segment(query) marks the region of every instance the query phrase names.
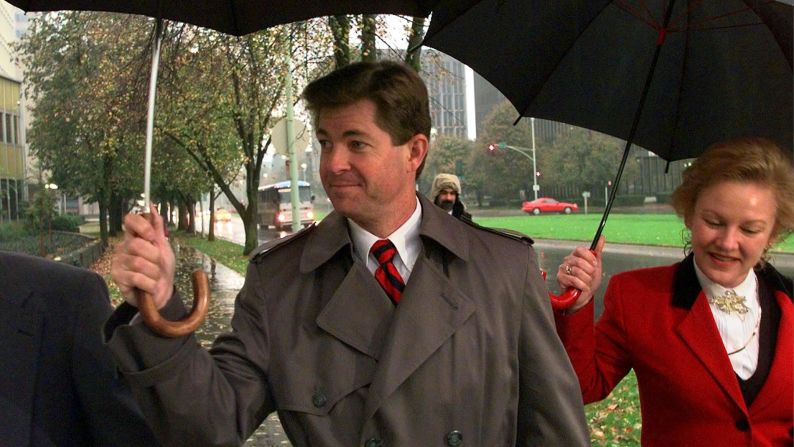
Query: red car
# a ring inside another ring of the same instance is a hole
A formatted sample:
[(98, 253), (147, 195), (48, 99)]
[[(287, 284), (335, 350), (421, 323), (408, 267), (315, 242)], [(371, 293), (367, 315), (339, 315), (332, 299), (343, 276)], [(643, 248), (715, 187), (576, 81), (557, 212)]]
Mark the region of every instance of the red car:
[(578, 205), (574, 203), (563, 202), (547, 197), (542, 197), (532, 201), (525, 201), (522, 206), (522, 211), (536, 215), (543, 213), (554, 212), (569, 214), (578, 210)]

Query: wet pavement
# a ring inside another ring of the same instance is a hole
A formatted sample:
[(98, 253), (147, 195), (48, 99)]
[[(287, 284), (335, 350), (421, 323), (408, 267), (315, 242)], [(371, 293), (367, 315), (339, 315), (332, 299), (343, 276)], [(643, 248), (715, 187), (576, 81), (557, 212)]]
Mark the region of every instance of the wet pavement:
[[(204, 347), (208, 348), (217, 335), (230, 329), (230, 322), (234, 309), (234, 302), (237, 292), (241, 289), (244, 279), (241, 275), (190, 247), (180, 246), (175, 247), (177, 261), (176, 274), (177, 289), (186, 293), (191, 290), (190, 276), (195, 269), (201, 268), (208, 274), (210, 282), (211, 299), (207, 318), (195, 334)], [(246, 447), (282, 447), (291, 446), (275, 412), (261, 425), (244, 445)]]

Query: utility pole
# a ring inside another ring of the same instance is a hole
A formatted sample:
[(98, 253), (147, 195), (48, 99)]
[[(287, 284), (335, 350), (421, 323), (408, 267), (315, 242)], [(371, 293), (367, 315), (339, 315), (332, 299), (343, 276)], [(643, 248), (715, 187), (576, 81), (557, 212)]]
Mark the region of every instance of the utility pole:
[(537, 184), (537, 178), (536, 155), (535, 150), (536, 146), (535, 139), (535, 118), (531, 116), (530, 120), (531, 126), (532, 152), (533, 172), (533, 184), (534, 200), (538, 200), (538, 192), (539, 188)]
[[(537, 181), (538, 172), (536, 166), (535, 148), (534, 139), (534, 124), (532, 130), (533, 147), (531, 148), (518, 147), (509, 145), (503, 142), (496, 144), (489, 144), (488, 150), (492, 152), (496, 149), (510, 149), (526, 157), (532, 161), (533, 165), (533, 190), (535, 199), (537, 199), (539, 188)], [(526, 152), (526, 151), (532, 150), (532, 155)]]

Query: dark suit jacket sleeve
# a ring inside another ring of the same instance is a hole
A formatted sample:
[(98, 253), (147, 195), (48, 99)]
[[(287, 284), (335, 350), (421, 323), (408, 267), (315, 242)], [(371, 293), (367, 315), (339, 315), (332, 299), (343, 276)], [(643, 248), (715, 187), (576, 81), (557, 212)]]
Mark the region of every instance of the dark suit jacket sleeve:
[(101, 330), (102, 325), (112, 310), (104, 281), (96, 274), (86, 273), (80, 276), (79, 296), (74, 297), (77, 310), (73, 328), (68, 333), (72, 333), (71, 372), (79, 400), (87, 419), (96, 446), (154, 446), (158, 445), (133, 398), (128, 386), (117, 373), (111, 354), (102, 341)]
[(594, 326), (594, 305), (592, 301), (577, 312), (567, 315), (555, 314), (557, 330), (575, 370), (579, 381), (584, 402), (589, 403), (599, 401), (605, 398), (631, 369), (628, 350), (628, 343), (623, 324), (624, 314), (622, 305), (621, 277), (613, 277), (606, 290), (604, 301), (604, 310), (596, 326)]
[[(241, 445), (274, 408), (265, 379), (267, 368), (267, 328), (263, 326), (265, 318), (261, 317), (263, 299), (256, 266), (250, 263), (243, 287), (236, 300), (231, 332), (218, 337), (209, 353), (200, 347), (194, 335), (173, 339), (163, 338), (153, 333), (143, 324), (123, 325), (124, 318), (129, 318), (129, 309), (118, 308), (106, 325), (106, 335), (110, 335), (109, 345), (122, 372), (129, 381), (146, 418), (163, 444), (178, 446)], [(160, 312), (166, 319), (181, 318), (185, 313), (185, 308), (177, 294)]]
[(529, 250), (530, 257), (526, 280), (521, 332), (519, 341), (520, 347), (520, 387), (517, 444), (521, 446), (547, 445), (562, 446), (576, 446), (589, 445), (589, 434), (585, 420), (582, 400), (574, 370), (556, 333), (547, 289), (541, 276), (533, 250)]

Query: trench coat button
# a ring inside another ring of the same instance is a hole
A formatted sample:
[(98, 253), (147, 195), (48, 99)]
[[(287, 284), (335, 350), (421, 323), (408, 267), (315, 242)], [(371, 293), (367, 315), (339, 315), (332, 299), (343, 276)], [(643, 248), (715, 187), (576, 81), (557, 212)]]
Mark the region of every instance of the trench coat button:
[(314, 394), (312, 398), (312, 402), (315, 407), (320, 408), (324, 406), (327, 402), (327, 398), (325, 394), (321, 391), (317, 390)]
[(365, 442), (365, 447), (383, 447), (383, 443), (381, 439), (376, 437), (372, 437)]
[(745, 418), (739, 418), (735, 423), (736, 428), (741, 431), (748, 431), (750, 427), (749, 424), (748, 420)]
[(457, 430), (453, 430), (446, 435), (446, 442), (447, 446), (452, 447), (456, 447), (462, 445), (463, 441), (463, 436), (461, 432)]

